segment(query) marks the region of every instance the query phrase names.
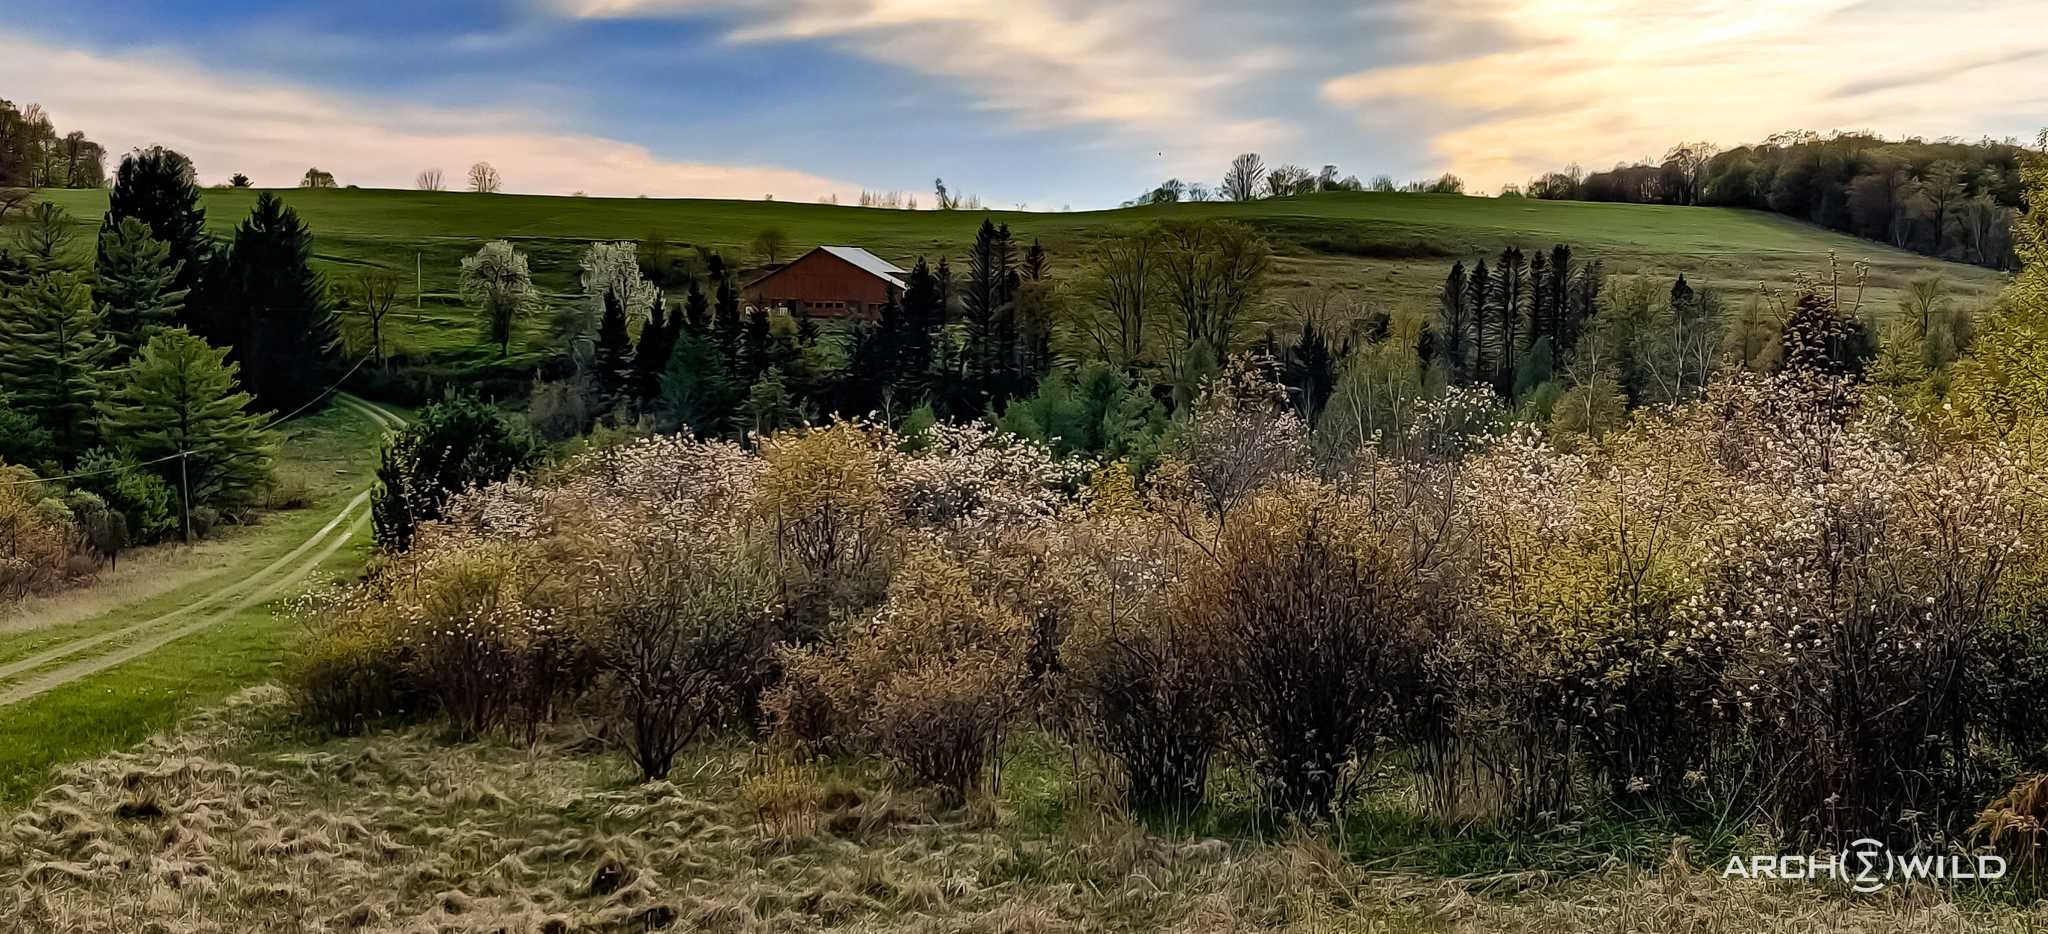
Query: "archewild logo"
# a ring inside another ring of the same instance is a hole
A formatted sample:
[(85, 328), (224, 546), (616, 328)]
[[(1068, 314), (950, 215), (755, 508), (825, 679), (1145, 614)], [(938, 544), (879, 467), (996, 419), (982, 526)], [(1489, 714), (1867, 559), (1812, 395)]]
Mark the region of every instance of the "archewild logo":
[(1836, 854), (1731, 856), (1722, 876), (1726, 879), (1816, 881), (1826, 879), (1848, 884), (1854, 892), (1877, 893), (1889, 883), (1917, 880), (1986, 881), (2001, 879), (2007, 874), (2007, 861), (1998, 856), (1946, 854), (1908, 855), (1891, 853), (1886, 844), (1873, 838), (1860, 838)]

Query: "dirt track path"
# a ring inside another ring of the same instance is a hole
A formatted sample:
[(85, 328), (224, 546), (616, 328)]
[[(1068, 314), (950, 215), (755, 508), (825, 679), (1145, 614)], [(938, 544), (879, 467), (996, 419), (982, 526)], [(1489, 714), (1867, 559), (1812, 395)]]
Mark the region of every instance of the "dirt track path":
[[(285, 589), (303, 581), (368, 525), (370, 492), (365, 490), (347, 502), (329, 522), (290, 552), (231, 585), (168, 612), (108, 632), (84, 636), (0, 666), (0, 707), (11, 705), (148, 654), (180, 638), (202, 630), (280, 595)], [(349, 395), (337, 395), (337, 403), (368, 418), (391, 432), (404, 427), (403, 418)], [(51, 670), (48, 665), (111, 644), (116, 647)], [(204, 614), (185, 624), (167, 628), (168, 624), (198, 614)]]

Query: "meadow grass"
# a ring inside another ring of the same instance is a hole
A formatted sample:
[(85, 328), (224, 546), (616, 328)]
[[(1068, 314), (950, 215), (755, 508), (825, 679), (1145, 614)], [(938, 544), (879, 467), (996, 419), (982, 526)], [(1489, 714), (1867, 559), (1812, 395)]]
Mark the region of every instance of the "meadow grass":
[[(288, 434), (279, 466), (280, 479), (306, 491), (302, 509), (259, 513), (257, 524), (222, 529), (218, 539), (188, 551), (176, 544), (161, 545), (114, 580), (27, 603), (0, 623), (0, 663), (21, 659), (78, 638), (115, 631), (155, 617), (229, 587), (298, 546), (330, 520), (343, 503), (369, 485), (382, 433), (369, 420), (344, 408), (335, 406), (280, 427)], [(148, 654), (0, 709), (0, 801), (20, 802), (46, 784), (50, 766), (131, 745), (198, 708), (215, 703), (241, 687), (273, 676), (293, 641), (297, 624), (278, 615), (279, 600), (269, 599)], [(361, 567), (370, 550), (366, 534), (359, 534), (326, 560), (309, 579), (284, 591), (286, 597), (324, 578), (347, 577)], [(121, 646), (118, 640), (53, 664), (75, 661)]]
[(669, 780), (642, 784), (624, 758), (569, 720), (529, 744), (496, 738), (457, 745), (428, 723), (389, 723), (356, 738), (332, 739), (299, 726), (283, 689), (249, 689), (130, 750), (64, 768), (53, 786), (27, 807), (0, 807), (0, 931), (238, 931), (717, 931), (1116, 932), (1551, 932), (2036, 931), (2045, 915), (2019, 888), (1912, 885), (1861, 897), (1820, 885), (1726, 881), (1679, 840), (1594, 861), (1600, 840), (1582, 841), (1583, 860), (1449, 867), (1405, 864), (1402, 849), (1348, 839), (1330, 829), (1270, 826), (1256, 833), (1130, 820), (1106, 801), (1072, 800), (1046, 811), (1076, 765), (1051, 738), (1027, 731), (1013, 738), (993, 804), (954, 810), (870, 758), (768, 752), (739, 736), (717, 736), (688, 750)]
[[(779, 228), (789, 240), (785, 258), (821, 244), (862, 246), (906, 268), (918, 258), (948, 256), (960, 265), (983, 217), (1006, 223), (1023, 242), (1042, 239), (1056, 271), (1069, 270), (1091, 242), (1114, 231), (1169, 217), (1236, 219), (1260, 229), (1280, 253), (1280, 290), (1330, 289), (1363, 309), (1427, 308), (1454, 258), (1489, 256), (1512, 244), (1539, 250), (1563, 242), (1618, 273), (1685, 274), (1694, 283), (1743, 292), (1821, 272), (1831, 251), (1845, 263), (1870, 263), (1869, 307), (1888, 311), (1907, 280), (1939, 275), (1969, 300), (1989, 299), (2003, 285), (2002, 273), (1940, 261), (1842, 235), (1774, 214), (1744, 210), (1384, 193), (1336, 193), (1237, 203), (1185, 203), (1091, 212), (908, 211), (782, 202), (561, 197), (388, 190), (299, 189), (280, 192), (314, 230), (316, 261), (330, 276), (342, 279), (365, 264), (399, 272), (411, 299), (417, 267), (421, 294), (387, 319), (387, 347), (461, 363), (483, 363), (496, 356), (479, 335), (474, 314), (455, 294), (459, 259), (491, 239), (511, 239), (530, 255), (537, 284), (557, 302), (578, 291), (578, 258), (591, 240), (651, 240), (710, 247), (752, 264), (751, 242), (763, 229)], [(255, 202), (253, 189), (209, 189), (202, 193), (210, 230), (224, 239)], [(44, 195), (93, 225), (106, 209), (105, 191), (52, 191)], [(520, 322), (514, 347), (537, 351), (546, 339), (545, 315)]]

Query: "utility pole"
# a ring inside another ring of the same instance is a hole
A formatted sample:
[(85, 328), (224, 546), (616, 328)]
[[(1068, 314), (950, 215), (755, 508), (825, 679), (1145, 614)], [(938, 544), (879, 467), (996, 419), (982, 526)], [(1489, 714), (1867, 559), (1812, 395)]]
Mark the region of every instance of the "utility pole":
[(423, 308), (423, 262), (421, 253), (416, 252), (416, 321), (418, 312)]
[(184, 542), (189, 547), (192, 543), (189, 473), (187, 465), (188, 451), (181, 449), (179, 453), (182, 495), (184, 536)]

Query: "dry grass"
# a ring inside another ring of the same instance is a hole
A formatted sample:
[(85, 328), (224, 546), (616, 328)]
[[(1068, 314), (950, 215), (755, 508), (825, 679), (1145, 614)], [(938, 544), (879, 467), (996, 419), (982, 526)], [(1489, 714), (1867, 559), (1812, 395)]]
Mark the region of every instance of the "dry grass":
[(2042, 924), (2042, 913), (1995, 903), (1955, 902), (1926, 887), (1858, 899), (1766, 885), (1725, 884), (1677, 856), (1657, 871), (1451, 879), (1366, 872), (1311, 833), (1263, 843), (1159, 837), (1105, 813), (1082, 814), (1050, 833), (1001, 824), (986, 830), (861, 766), (773, 758), (736, 743), (690, 753), (670, 781), (636, 785), (623, 759), (581, 753), (568, 735), (533, 746), (445, 745), (424, 729), (311, 744), (289, 727), (282, 691), (260, 687), (138, 749), (73, 766), (30, 807), (5, 817), (0, 836), (0, 932), (462, 932), (903, 930), (1038, 933), (1100, 931), (1660, 931), (2023, 931)]

